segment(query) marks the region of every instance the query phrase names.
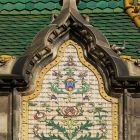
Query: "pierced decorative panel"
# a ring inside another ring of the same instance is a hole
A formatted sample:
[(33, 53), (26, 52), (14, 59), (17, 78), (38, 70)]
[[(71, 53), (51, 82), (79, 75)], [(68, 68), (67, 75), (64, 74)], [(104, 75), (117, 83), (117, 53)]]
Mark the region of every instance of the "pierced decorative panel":
[(51, 63), (44, 68), (41, 72), (39, 76), (36, 84), (37, 88), (36, 88), (35, 92), (30, 95), (23, 97), (23, 101), (22, 103), (23, 107), (22, 122), (22, 140), (105, 140), (103, 139), (112, 140), (118, 140), (118, 99), (110, 97), (106, 94), (101, 76), (100, 75), (95, 68), (84, 59), (83, 52), (80, 46), (79, 46), (73, 41), (69, 40), (60, 47), (58, 53), (57, 58)]

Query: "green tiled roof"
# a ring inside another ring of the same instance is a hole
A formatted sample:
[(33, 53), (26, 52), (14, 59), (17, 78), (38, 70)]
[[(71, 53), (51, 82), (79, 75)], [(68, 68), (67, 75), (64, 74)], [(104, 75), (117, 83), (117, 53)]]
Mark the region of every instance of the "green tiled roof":
[[(10, 13), (14, 11), (25, 13), (30, 13), (32, 11), (43, 11), (47, 10), (49, 12), (53, 11), (51, 10), (56, 10), (56, 11), (60, 10), (61, 6), (59, 4), (59, 0), (0, 0), (0, 13), (4, 14), (2, 13), (8, 12)], [(124, 5), (123, 0), (81, 0), (78, 8), (82, 11), (85, 10), (91, 11), (97, 9), (103, 10), (104, 9), (113, 10), (117, 8), (122, 9)]]
[[(19, 56), (26, 50), (28, 46), (30, 46), (32, 40), (39, 30), (50, 23), (51, 19), (51, 13), (59, 13), (61, 7), (59, 4), (59, 0), (0, 0), (0, 54), (8, 54), (12, 55)], [(115, 44), (119, 46), (124, 46), (127, 48), (122, 52), (125, 54), (134, 56), (140, 58), (140, 56), (136, 48), (140, 45), (140, 29), (137, 29), (136, 27), (129, 17), (124, 12), (124, 0), (81, 0), (78, 7), (81, 13), (88, 14), (91, 20), (91, 24), (98, 28), (108, 39), (111, 44)]]
[[(0, 15), (0, 54), (6, 54), (13, 55), (18, 57), (23, 54), (25, 50), (29, 47), (31, 43), (33, 38), (37, 33), (42, 28), (46, 26), (50, 23), (51, 19), (51, 15), (33, 15), (29, 14), (31, 15)], [(123, 54), (129, 55), (133, 56), (137, 58), (140, 58), (140, 54), (138, 52), (136, 48), (140, 45), (140, 29), (136, 28), (135, 24), (133, 23), (132, 22), (130, 18), (124, 13), (98, 13), (94, 14), (89, 13), (90, 19), (91, 24), (98, 28), (107, 38), (109, 40), (110, 44), (115, 44), (121, 47), (124, 46), (127, 48), (123, 52)]]

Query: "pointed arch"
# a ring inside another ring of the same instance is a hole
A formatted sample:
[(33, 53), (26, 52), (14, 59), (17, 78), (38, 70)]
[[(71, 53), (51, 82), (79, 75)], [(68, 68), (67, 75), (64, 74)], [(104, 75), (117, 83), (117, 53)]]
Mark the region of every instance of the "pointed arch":
[[(29, 114), (32, 114), (28, 112), (30, 112), (29, 105), (29, 101), (39, 97), (39, 96), (41, 92), (42, 87), (43, 89), (43, 80), (46, 74), (54, 67), (59, 64), (64, 56), (64, 53), (65, 49), (71, 45), (76, 48), (78, 57), (81, 63), (86, 67), (92, 72), (94, 73), (96, 77), (99, 84), (99, 93), (103, 99), (107, 101), (108, 102), (110, 102), (111, 106), (112, 124), (112, 139), (114, 140), (118, 140), (118, 100), (119, 99), (108, 96), (105, 90), (103, 80), (100, 74), (96, 69), (95, 67), (90, 64), (90, 63), (86, 61), (84, 57), (82, 48), (76, 43), (74, 41), (70, 40), (68, 40), (59, 47), (57, 54), (57, 56), (51, 63), (44, 67), (38, 75), (38, 78), (37, 78), (35, 91), (34, 91), (28, 95), (24, 96), (22, 96), (22, 133), (22, 140), (27, 140), (28, 138), (28, 134), (29, 128), (28, 130), (29, 120)], [(47, 89), (46, 92), (46, 97), (48, 93), (47, 93), (49, 89)], [(44, 98), (46, 98), (45, 96)]]

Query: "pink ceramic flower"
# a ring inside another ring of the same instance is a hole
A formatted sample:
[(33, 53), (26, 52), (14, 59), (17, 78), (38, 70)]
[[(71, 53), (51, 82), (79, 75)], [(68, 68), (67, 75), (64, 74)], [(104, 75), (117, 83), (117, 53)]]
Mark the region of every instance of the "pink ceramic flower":
[(44, 112), (37, 111), (37, 112), (34, 116), (35, 121), (36, 120), (39, 120), (43, 118), (46, 118), (46, 113)]
[(79, 111), (77, 107), (64, 107), (62, 111), (63, 115), (66, 117), (73, 117), (78, 115)]

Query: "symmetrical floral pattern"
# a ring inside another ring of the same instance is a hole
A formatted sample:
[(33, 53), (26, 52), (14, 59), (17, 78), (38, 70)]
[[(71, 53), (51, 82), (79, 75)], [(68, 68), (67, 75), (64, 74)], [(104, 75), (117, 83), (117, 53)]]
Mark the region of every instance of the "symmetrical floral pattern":
[(65, 51), (64, 56), (59, 64), (53, 67), (45, 76), (43, 82), (42, 89), (38, 97), (29, 101), (29, 110), (28, 119), (29, 125), (28, 134), (29, 140), (88, 140), (105, 140), (103, 139), (112, 140), (112, 103), (107, 101), (100, 95), (99, 84), (96, 75), (90, 70), (81, 63), (78, 57), (76, 48), (73, 46), (68, 46)]

